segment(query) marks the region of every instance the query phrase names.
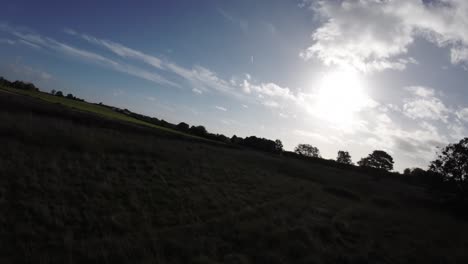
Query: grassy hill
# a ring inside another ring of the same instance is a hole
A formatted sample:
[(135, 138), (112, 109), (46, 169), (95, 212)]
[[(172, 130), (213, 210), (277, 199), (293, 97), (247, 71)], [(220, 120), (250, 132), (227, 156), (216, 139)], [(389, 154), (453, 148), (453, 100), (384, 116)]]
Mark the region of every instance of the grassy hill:
[(468, 263), (468, 225), (446, 212), (430, 199), (423, 188), (403, 183), (394, 179), (326, 166), (319, 163), (214, 143), (142, 124), (108, 112), (99, 106), (59, 100), (55, 97), (36, 93), (25, 96), (0, 91), (0, 263)]
[(83, 101), (72, 100), (65, 97), (61, 97), (52, 95), (48, 93), (32, 90), (27, 90), (17, 89), (9, 87), (4, 86), (0, 86), (0, 92), (5, 92), (37, 98), (47, 102), (59, 104), (78, 110), (96, 114), (104, 118), (112, 119), (149, 127), (153, 128), (167, 131), (172, 133), (179, 134), (190, 137), (202, 138), (198, 137), (188, 134), (183, 133), (179, 131), (167, 128), (146, 122), (132, 117), (118, 112), (107, 106), (96, 104), (91, 103)]

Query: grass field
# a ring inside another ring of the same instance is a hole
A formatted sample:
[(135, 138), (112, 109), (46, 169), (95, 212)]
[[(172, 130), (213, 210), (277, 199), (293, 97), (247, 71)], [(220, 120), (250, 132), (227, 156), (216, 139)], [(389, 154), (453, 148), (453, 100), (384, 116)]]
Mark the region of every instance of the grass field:
[(0, 92), (0, 263), (275, 263), (468, 263), (468, 224), (446, 212), (430, 199), (423, 188), (388, 178), (374, 177), (301, 160), (196, 140), (152, 128), (132, 125), (128, 120), (106, 118), (69, 108), (69, 103), (53, 104), (27, 96)]
[(115, 111), (108, 107), (97, 104), (92, 103), (73, 100), (63, 97), (54, 96), (50, 94), (42, 92), (27, 90), (22, 90), (8, 87), (0, 86), (0, 89), (11, 93), (28, 96), (36, 98), (43, 100), (47, 102), (60, 104), (77, 110), (84, 111), (97, 114), (103, 117), (132, 123), (158, 129), (163, 130), (182, 135), (190, 137), (194, 137), (199, 139), (206, 140), (206, 139), (183, 133), (179, 131), (167, 128), (146, 122), (137, 119)]

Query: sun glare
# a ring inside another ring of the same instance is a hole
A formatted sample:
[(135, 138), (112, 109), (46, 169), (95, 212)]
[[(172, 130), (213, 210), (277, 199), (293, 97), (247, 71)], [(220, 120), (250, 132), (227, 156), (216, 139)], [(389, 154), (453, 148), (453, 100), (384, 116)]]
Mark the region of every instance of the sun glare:
[(313, 109), (314, 113), (319, 115), (323, 118), (340, 127), (348, 127), (353, 124), (356, 113), (360, 111), (365, 107), (369, 105), (372, 101), (365, 92), (363, 79), (358, 72), (351, 70), (337, 70), (324, 75), (318, 84), (318, 90), (316, 91), (315, 102)]

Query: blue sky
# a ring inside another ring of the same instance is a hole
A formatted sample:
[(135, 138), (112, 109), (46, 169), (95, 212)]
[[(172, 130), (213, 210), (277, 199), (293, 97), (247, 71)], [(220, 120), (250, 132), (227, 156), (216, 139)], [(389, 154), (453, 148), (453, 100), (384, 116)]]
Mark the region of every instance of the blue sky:
[(355, 162), (375, 149), (382, 149), (394, 155), (397, 170), (417, 166), (425, 168), (434, 157), (438, 147), (457, 141), (468, 134), (468, 73), (468, 3), (463, 0), (443, 0), (435, 1), (409, 0), (377, 1), (371, 0), (297, 1), (140, 1), (136, 4), (126, 1), (10, 1), (4, 2), (0, 26), (0, 75), (10, 79), (32, 81), (45, 91), (54, 89), (72, 93), (93, 102), (104, 102), (177, 123), (183, 121), (196, 125), (204, 125), (211, 132), (242, 136), (254, 135), (281, 140), (290, 151), (299, 143), (308, 143), (318, 147), (325, 158), (335, 158), (338, 150), (349, 150)]

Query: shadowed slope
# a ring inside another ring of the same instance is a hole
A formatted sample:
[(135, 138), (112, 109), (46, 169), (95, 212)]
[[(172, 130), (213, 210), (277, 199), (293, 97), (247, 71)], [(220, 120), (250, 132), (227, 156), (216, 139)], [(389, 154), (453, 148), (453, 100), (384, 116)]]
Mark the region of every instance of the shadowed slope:
[(168, 133), (65, 108), (26, 97), (2, 93), (0, 97), (0, 199), (0, 262), (21, 263), (327, 263), (462, 263), (467, 261), (468, 231), (465, 223), (441, 212), (420, 188), (386, 178), (381, 179), (345, 170), (331, 168), (317, 163), (200, 141)]

